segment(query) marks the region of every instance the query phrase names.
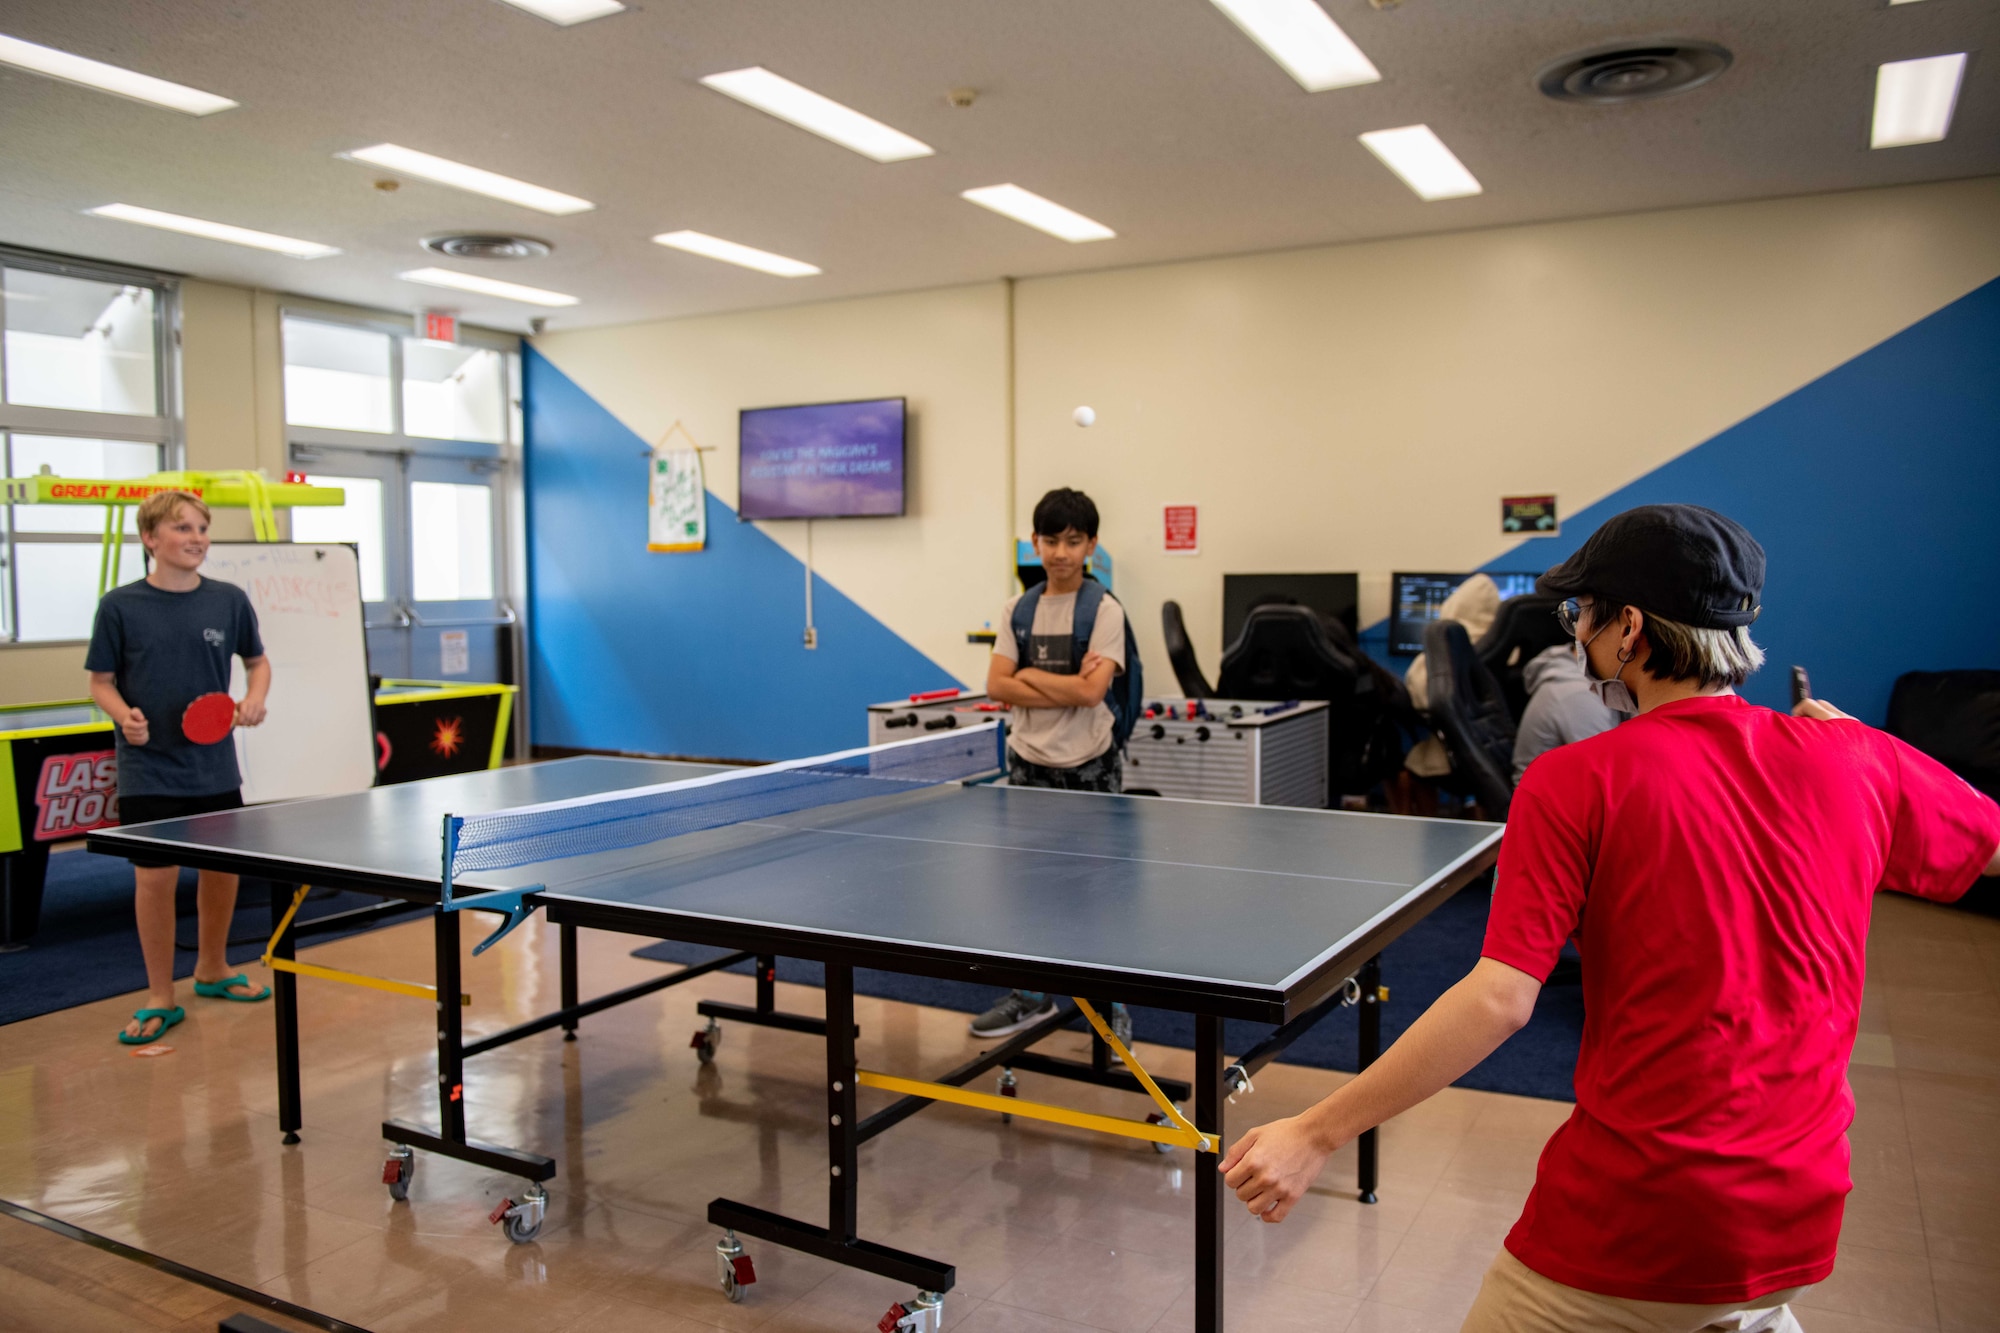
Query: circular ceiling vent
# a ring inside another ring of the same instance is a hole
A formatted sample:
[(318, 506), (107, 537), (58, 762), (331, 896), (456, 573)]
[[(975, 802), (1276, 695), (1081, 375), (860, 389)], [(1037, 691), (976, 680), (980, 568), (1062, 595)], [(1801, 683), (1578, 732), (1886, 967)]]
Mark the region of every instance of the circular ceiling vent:
[(482, 260), (518, 260), (544, 257), (552, 251), (552, 244), (535, 238), (493, 233), (465, 233), (433, 236), (423, 239), (422, 245), (429, 250), (455, 258)]
[(1676, 41), (1624, 46), (1571, 55), (1545, 66), (1536, 76), (1541, 92), (1555, 100), (1591, 104), (1616, 104), (1646, 100), (1686, 91), (1709, 81), (1727, 69), (1734, 59), (1729, 51), (1717, 44), (1693, 41)]

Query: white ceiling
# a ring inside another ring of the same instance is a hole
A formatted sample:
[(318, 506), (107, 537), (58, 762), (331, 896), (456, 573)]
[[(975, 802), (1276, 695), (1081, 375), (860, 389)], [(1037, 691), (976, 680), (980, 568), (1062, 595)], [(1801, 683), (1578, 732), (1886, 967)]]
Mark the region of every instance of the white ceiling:
[[(0, 242), (393, 309), (461, 307), (468, 321), (519, 330), (535, 313), (572, 328), (1084, 269), (2000, 172), (2000, 78), (1981, 50), (2000, 36), (2000, 4), (1978, 0), (1411, 0), (1379, 12), (1363, 0), (1322, 1), (1384, 74), (1378, 84), (1307, 95), (1206, 0), (659, 0), (566, 30), (493, 0), (7, 0), (0, 32), (233, 97), (241, 107), (196, 119), (0, 67)], [(1618, 107), (1558, 105), (1537, 93), (1531, 76), (1553, 57), (1611, 42), (1663, 36), (1715, 40), (1735, 52), (1735, 66), (1708, 85), (1662, 101)], [(699, 76), (758, 63), (926, 140), (936, 157), (879, 165), (698, 86)], [(1875, 152), (1865, 146), (1877, 63), (1964, 50), (1974, 52), (1948, 141)], [(372, 187), (385, 174), (334, 154), (387, 140), (593, 199), (596, 210), (560, 219), (415, 180), (388, 194)], [(1428, 122), (1486, 187), (1476, 198), (1423, 204), (1355, 141), (1361, 131)], [(81, 215), (114, 200), (339, 245), (341, 256), (303, 262)], [(1117, 239), (1071, 246), (959, 200), (964, 188), (1014, 181), (1110, 225)], [(555, 312), (408, 285), (393, 274), (430, 263), (572, 293), (583, 304)], [(818, 277), (783, 280), (650, 245), (650, 235), (686, 227), (817, 263)], [(416, 243), (437, 231), (524, 232), (555, 244), (551, 258), (511, 264), (437, 260)], [(971, 109), (948, 106), (947, 90), (979, 89)]]

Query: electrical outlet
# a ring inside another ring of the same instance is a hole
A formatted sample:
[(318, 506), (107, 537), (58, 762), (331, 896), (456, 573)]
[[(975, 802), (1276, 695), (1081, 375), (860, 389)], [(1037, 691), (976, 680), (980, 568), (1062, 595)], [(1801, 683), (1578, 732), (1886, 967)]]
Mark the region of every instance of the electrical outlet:
[(806, 649), (813, 650), (819, 645), (816, 627), (808, 627), (804, 630), (803, 639), (803, 644)]

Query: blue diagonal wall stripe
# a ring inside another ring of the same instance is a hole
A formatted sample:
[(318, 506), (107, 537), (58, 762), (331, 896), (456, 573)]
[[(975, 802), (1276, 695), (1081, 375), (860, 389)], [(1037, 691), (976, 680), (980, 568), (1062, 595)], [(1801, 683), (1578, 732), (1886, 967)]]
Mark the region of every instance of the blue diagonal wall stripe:
[(820, 647), (803, 648), (805, 586), (803, 564), (713, 496), (707, 496), (708, 548), (700, 553), (648, 553), (645, 442), (531, 347), (524, 354), (532, 738), (537, 745), (770, 761), (864, 745), (866, 704), (958, 684), (953, 676), (821, 578), (814, 579), (814, 612)]
[[(1705, 504), (1740, 521), (1764, 544), (1770, 561), (1762, 616), (1753, 631), (1770, 662), (1743, 692), (1755, 702), (1787, 707), (1790, 664), (1806, 666), (1817, 694), (1880, 726), (1895, 677), (1909, 671), (2000, 666), (2000, 305), (2000, 282), (1995, 280), (1565, 520), (1561, 537), (1527, 541), (1486, 565), (1489, 570), (1544, 569), (1571, 554), (1605, 518), (1638, 504), (1672, 502)], [(1617, 450), (1617, 422), (1605, 422), (1603, 448)]]

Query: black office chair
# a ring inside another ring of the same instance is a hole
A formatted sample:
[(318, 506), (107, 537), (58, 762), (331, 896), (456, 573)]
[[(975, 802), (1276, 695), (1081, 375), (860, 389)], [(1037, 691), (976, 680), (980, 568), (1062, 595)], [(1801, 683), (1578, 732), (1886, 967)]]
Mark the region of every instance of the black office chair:
[(1512, 718), (1518, 723), (1529, 701), (1523, 673), (1528, 662), (1545, 649), (1570, 642), (1570, 636), (1563, 632), (1555, 614), (1561, 598), (1536, 594), (1513, 597), (1501, 603), (1493, 623), (1474, 647), (1475, 656), (1499, 684)]
[(1204, 699), (1216, 697), (1200, 668), (1186, 630), (1180, 606), (1176, 601), (1168, 600), (1162, 604), (1162, 625), (1167, 655), (1183, 696), (1192, 699)]
[[(1936, 672), (1911, 672), (1896, 678), (1887, 709), (1886, 730), (1953, 770), (1973, 787), (2000, 801), (2000, 670), (1967, 669)], [(2000, 916), (2000, 878), (1981, 877), (1955, 905), (1990, 916)]]
[(1399, 769), (1406, 746), (1399, 724), (1412, 725), (1415, 719), (1402, 683), (1362, 652), (1344, 625), (1306, 606), (1268, 603), (1252, 609), (1235, 641), (1226, 649), (1216, 686), (1219, 697), (1261, 700), (1324, 700), (1329, 702), (1329, 797), (1364, 794)]
[(1506, 820), (1512, 793), (1512, 757), (1516, 728), (1498, 682), (1479, 660), (1462, 623), (1438, 619), (1425, 628), (1425, 642), (1430, 720), (1449, 752), (1453, 771), (1443, 786), (1475, 797), (1489, 819)]

